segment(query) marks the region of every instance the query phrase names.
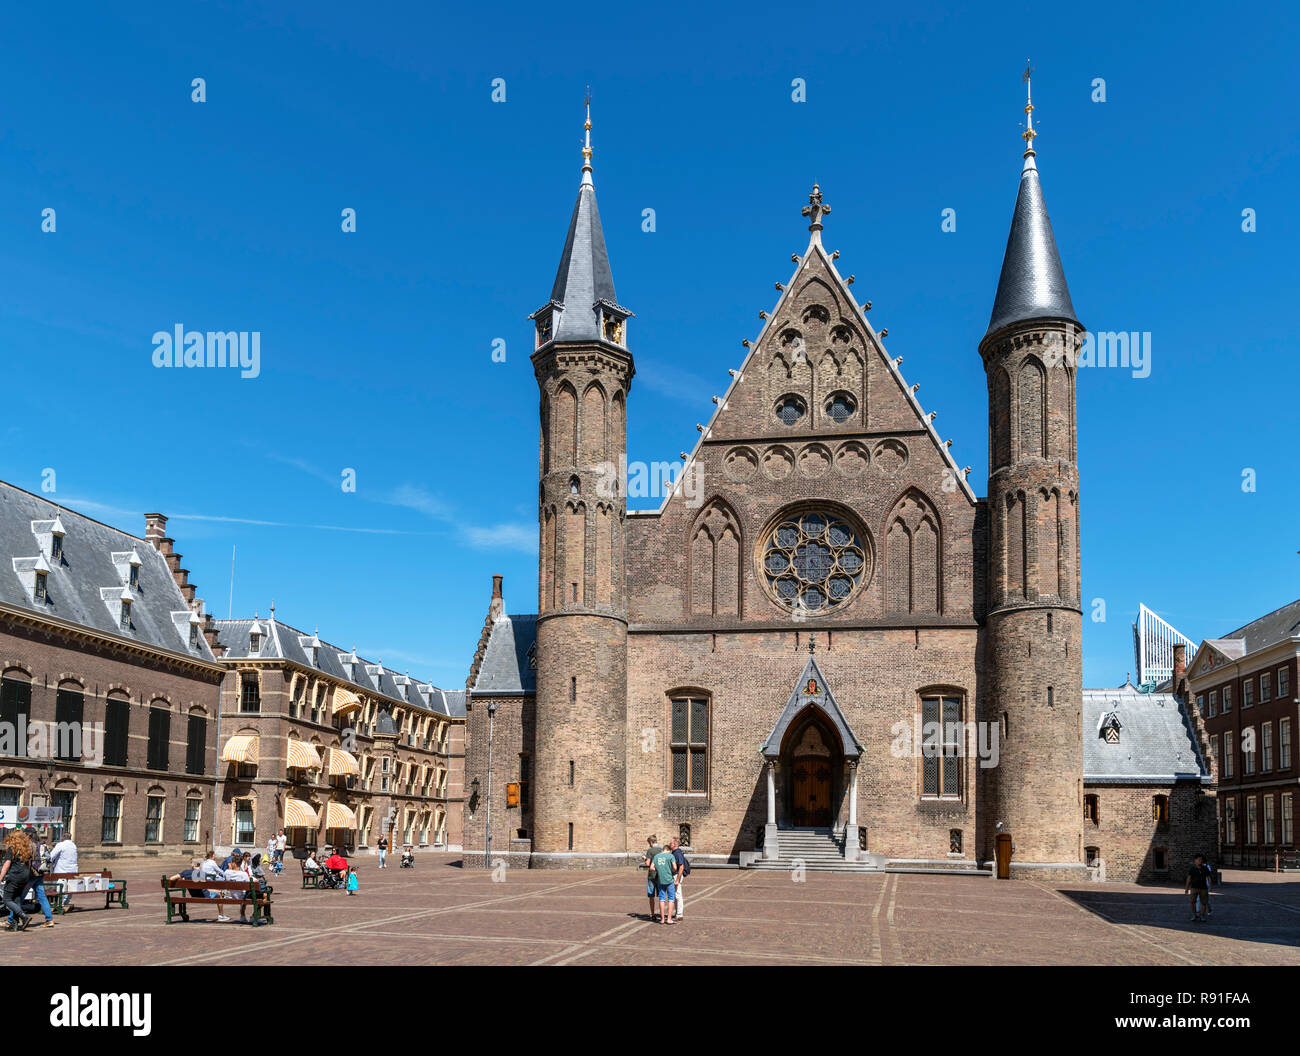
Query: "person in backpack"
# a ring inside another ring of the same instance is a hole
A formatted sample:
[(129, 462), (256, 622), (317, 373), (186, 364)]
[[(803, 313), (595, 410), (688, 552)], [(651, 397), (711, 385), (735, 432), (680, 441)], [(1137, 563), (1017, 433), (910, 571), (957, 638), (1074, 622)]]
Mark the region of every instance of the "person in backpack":
[(648, 848), (643, 855), (643, 867), (647, 869), (647, 880), (646, 889), (650, 911), (649, 916), (652, 921), (656, 919), (657, 886), (653, 861), (655, 857), (663, 849), (656, 843), (656, 836), (652, 834), (647, 837)]
[(690, 872), (690, 864), (681, 848), (680, 840), (675, 837), (670, 840), (669, 848), (675, 860), (674, 882), (675, 890), (675, 921), (681, 921), (684, 914), (683, 878)]

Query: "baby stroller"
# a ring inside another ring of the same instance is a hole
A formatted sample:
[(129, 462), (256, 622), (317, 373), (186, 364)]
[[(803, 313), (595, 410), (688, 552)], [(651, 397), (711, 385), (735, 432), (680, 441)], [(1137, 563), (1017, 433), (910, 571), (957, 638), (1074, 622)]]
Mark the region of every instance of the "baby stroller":
[(320, 874), (319, 887), (325, 889), (339, 889), (343, 888), (346, 882), (339, 871), (322, 867)]
[(414, 864), (414, 857), (411, 849), (408, 847), (404, 849), (400, 862), (400, 869), (413, 868)]

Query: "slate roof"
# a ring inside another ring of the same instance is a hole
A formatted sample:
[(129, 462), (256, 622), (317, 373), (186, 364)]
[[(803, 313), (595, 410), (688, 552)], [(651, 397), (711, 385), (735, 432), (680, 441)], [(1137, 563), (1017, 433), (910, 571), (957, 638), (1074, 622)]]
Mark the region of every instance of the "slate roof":
[(503, 615), (494, 622), (477, 678), (471, 692), (474, 696), (515, 695), (534, 695), (536, 691), (536, 672), (532, 654), (536, 639), (536, 614), (521, 615)]
[[(1168, 693), (1141, 693), (1130, 684), (1117, 689), (1085, 689), (1083, 693), (1082, 726), (1084, 782), (1098, 784), (1172, 784), (1178, 781), (1211, 782), (1209, 770), (1197, 746), (1193, 727), (1178, 698)], [(1118, 720), (1120, 727), (1119, 743), (1109, 743), (1103, 738), (1104, 727), (1112, 716)]]
[[(844, 754), (850, 758), (858, 758), (861, 753), (861, 745), (849, 726), (814, 658), (810, 656), (802, 672), (799, 680), (782, 713), (760, 749), (765, 756), (773, 759), (779, 755), (783, 741), (791, 723), (808, 705), (817, 708), (830, 720), (840, 738)], [(808, 693), (810, 681), (816, 681), (816, 693)]]
[[(215, 660), (202, 633), (195, 646), (189, 644), (190, 609), (162, 554), (142, 538), (109, 526), (6, 483), (0, 482), (0, 603), (85, 627), (94, 631), (208, 662)], [(48, 569), (44, 602), (34, 601), (34, 558)], [(55, 520), (64, 531), (62, 556), (56, 561), (51, 557), (51, 529)], [(125, 587), (131, 600), (129, 628), (121, 628), (119, 603)], [(133, 551), (139, 562), (138, 587), (128, 589), (130, 556)], [(46, 522), (36, 525), (42, 536), (39, 540), (32, 522)]]
[(1075, 315), (1044, 199), (1034, 158), (1029, 157), (1021, 174), (1018, 195), (987, 335), (1013, 323), (1048, 318), (1075, 320)]
[(1300, 600), (1296, 600), (1268, 614), (1253, 621), (1213, 642), (1217, 647), (1222, 648), (1222, 641), (1245, 640), (1245, 653), (1252, 653), (1290, 637), (1300, 635)]
[(597, 302), (622, 314), (630, 314), (618, 304), (593, 185), (584, 179), (578, 194), (549, 302), (539, 312), (551, 306), (558, 307), (553, 316), (552, 340), (559, 342), (595, 341), (602, 338)]
[[(250, 653), (250, 631), (254, 620), (217, 620), (218, 640), (227, 649), (223, 659), (283, 659), (350, 683), (369, 694), (387, 698), (397, 704), (453, 717), (465, 717), (464, 690), (443, 690), (387, 668), (335, 646), (277, 620), (262, 618), (258, 621), (265, 633), (257, 654)], [(310, 655), (312, 641), (319, 642), (314, 664)]]

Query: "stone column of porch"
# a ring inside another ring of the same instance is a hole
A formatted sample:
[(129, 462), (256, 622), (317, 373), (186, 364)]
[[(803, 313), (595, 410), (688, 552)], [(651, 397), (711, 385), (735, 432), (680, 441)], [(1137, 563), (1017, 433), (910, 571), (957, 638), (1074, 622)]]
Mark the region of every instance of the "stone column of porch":
[(859, 853), (858, 840), (857, 806), (858, 790), (858, 760), (854, 759), (848, 762), (850, 781), (849, 804), (848, 819), (845, 834), (844, 855), (845, 861), (856, 861)]
[(767, 819), (765, 829), (763, 855), (764, 859), (775, 859), (779, 857), (779, 844), (775, 782), (775, 760), (767, 759), (765, 763), (767, 792)]

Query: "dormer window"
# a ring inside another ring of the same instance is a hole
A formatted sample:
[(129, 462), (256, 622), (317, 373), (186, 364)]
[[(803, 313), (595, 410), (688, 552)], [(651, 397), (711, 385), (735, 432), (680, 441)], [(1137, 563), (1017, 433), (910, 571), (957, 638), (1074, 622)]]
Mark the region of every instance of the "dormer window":
[(613, 316), (604, 315), (604, 338), (612, 343), (621, 345), (623, 343), (624, 325), (623, 320)]
[(549, 311), (537, 319), (536, 330), (537, 345), (539, 348), (549, 342), (552, 338), (552, 316)]
[(261, 647), (261, 635), (255, 627), (250, 634), (249, 645), (249, 651), (250, 655), (259, 655)]
[(133, 563), (130, 565), (129, 576), (129, 587), (134, 590), (138, 588), (139, 584), (139, 565)]
[(63, 552), (63, 535), (60, 533), (54, 533), (51, 537), (51, 560), (56, 562), (62, 559)]
[(199, 625), (193, 622), (190, 626), (189, 641), (190, 648), (197, 648), (199, 643)]
[(121, 630), (129, 630), (131, 625), (131, 601), (123, 599), (121, 603), (119, 625)]
[(33, 597), (35, 602), (41, 603), (45, 602), (47, 598), (46, 573), (38, 570), (35, 574)]

